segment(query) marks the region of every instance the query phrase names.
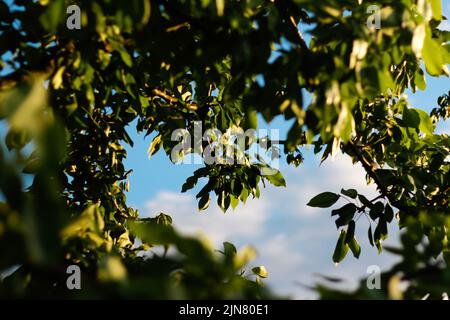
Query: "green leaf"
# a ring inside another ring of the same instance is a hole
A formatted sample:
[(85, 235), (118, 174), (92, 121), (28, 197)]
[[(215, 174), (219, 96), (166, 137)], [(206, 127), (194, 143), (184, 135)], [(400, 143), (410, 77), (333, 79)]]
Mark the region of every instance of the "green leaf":
[(426, 88), (426, 79), (424, 75), (424, 73), (422, 69), (417, 69), (415, 73), (414, 81), (417, 88), (421, 90), (425, 90)]
[(419, 128), (420, 130), (421, 131), (427, 135), (432, 135), (434, 130), (434, 126), (430, 117), (426, 112), (420, 109), (416, 109), (414, 110), (418, 113), (420, 120)]
[(327, 208), (333, 205), (340, 197), (339, 195), (331, 192), (324, 192), (312, 198), (307, 204), (308, 206), (313, 207)]
[(148, 107), (149, 106), (150, 106), (149, 98), (141, 95), (139, 95), (139, 100), (142, 108), (144, 109)]
[(173, 243), (177, 243), (179, 236), (171, 226), (163, 225), (154, 223), (140, 222), (128, 222), (128, 225), (135, 235), (147, 243), (157, 245), (157, 244), (164, 245), (172, 244)]
[(260, 266), (252, 268), (252, 272), (256, 275), (262, 278), (267, 278), (268, 276), (268, 272), (265, 267), (266, 266)]
[(206, 194), (201, 197), (198, 204), (198, 209), (201, 211), (206, 210), (209, 206), (210, 202), (210, 198), (209, 194)]
[[(342, 107), (336, 124), (333, 132), (335, 136), (341, 138), (337, 140), (341, 139), (345, 142), (347, 142), (350, 138), (355, 126), (355, 122), (351, 111), (349, 107), (343, 106), (345, 107)], [(340, 144), (337, 141), (335, 145), (335, 151)], [(335, 154), (335, 152), (332, 153)]]
[(441, 229), (443, 228), (432, 228), (434, 229), (429, 232), (428, 237), (429, 244), (428, 248), (432, 254), (434, 258), (438, 258), (437, 257), (443, 250), (443, 244), (447, 242), (444, 237), (445, 237), (445, 232)]
[(223, 192), (220, 192), (217, 199), (217, 203), (224, 213), (227, 211), (230, 205), (231, 201), (230, 195), (226, 194), (225, 191), (221, 191)]
[(131, 68), (133, 65), (133, 60), (131, 56), (126, 49), (122, 44), (116, 41), (110, 41), (112, 48), (117, 52), (118, 52), (122, 60), (125, 64), (126, 65)]
[(256, 129), (258, 126), (258, 121), (257, 114), (254, 110), (250, 110), (246, 112), (244, 122), (244, 128), (247, 129)]
[(277, 186), (281, 186), (285, 187), (286, 186), (286, 182), (282, 174), (278, 169), (276, 172), (276, 173), (265, 176), (265, 177), (272, 185)]
[(194, 176), (190, 176), (192, 177), (187, 178), (186, 182), (182, 185), (182, 189), (181, 192), (183, 193), (193, 188), (194, 188), (198, 181), (198, 178)]
[(131, 68), (133, 64), (133, 61), (131, 56), (125, 49), (121, 49), (120, 51), (119, 49), (119, 53), (121, 57), (123, 62), (129, 67)]
[(230, 183), (231, 187), (231, 192), (235, 197), (239, 198), (239, 197), (241, 194), (243, 189), (243, 185), (240, 179), (234, 179), (232, 178)]
[(339, 215), (339, 218), (335, 221), (337, 228), (349, 224), (353, 218), (357, 208), (355, 204), (351, 203), (349, 203), (338, 209), (334, 210), (332, 210), (332, 216), (337, 215)]
[(355, 204), (351, 203), (347, 203), (349, 204), (346, 204), (342, 207), (341, 208), (332, 210), (332, 216), (339, 215), (349, 215), (353, 216), (353, 215), (356, 211), (357, 208)]
[(374, 246), (373, 235), (372, 228), (370, 225), (368, 231), (368, 235), (369, 243), (372, 245), (370, 246)]
[(430, 1), (434, 19), (439, 21), (442, 20), (442, 9), (441, 0), (428, 0)]
[(392, 207), (387, 203), (386, 202), (385, 209), (385, 215), (386, 221), (390, 223), (393, 220), (394, 214)]
[(239, 198), (233, 195), (230, 195), (231, 202), (231, 206), (233, 210), (238, 206), (239, 202)]
[(348, 245), (354, 256), (354, 257), (358, 259), (360, 255), (361, 251), (361, 248), (356, 238), (354, 237), (353, 237), (348, 244)]
[(0, 119), (8, 118), (10, 130), (13, 130), (17, 132), (22, 131), (34, 132), (43, 130), (42, 124), (46, 119), (48, 112), (45, 108), (47, 97), (47, 91), (44, 86), (45, 77), (39, 76), (33, 77), (32, 75), (31, 81), (25, 82), (21, 85), (10, 90), (4, 90), (0, 91)]
[(379, 69), (378, 71), (377, 69), (378, 79), (378, 84), (380, 92), (384, 93), (389, 89), (393, 89), (395, 86), (395, 84), (392, 79), (391, 74), (391, 73), (386, 70), (383, 70)]
[(448, 73), (448, 70), (445, 64), (444, 57), (441, 50), (441, 46), (432, 38), (431, 32), (427, 26), (426, 30), (426, 34), (424, 42), (424, 45), (422, 49), (422, 55), (426, 68), (427, 72), (432, 76), (440, 76), (441, 74)]
[(375, 229), (374, 234), (374, 240), (379, 252), (379, 254), (382, 250), (382, 241), (386, 239), (388, 234), (387, 225), (387, 224), (386, 220), (381, 217)]
[(219, 16), (223, 16), (224, 14), (225, 0), (216, 0), (216, 4), (217, 14)]
[(51, 3), (46, 9), (39, 19), (44, 29), (50, 32), (55, 32), (60, 22), (64, 19), (65, 15), (65, 4), (63, 0), (56, 0), (51, 2)]
[(98, 266), (99, 266), (97, 275), (98, 279), (102, 282), (116, 282), (125, 280), (127, 276), (127, 270), (122, 262), (121, 258), (117, 256), (105, 256), (99, 259)]
[(353, 199), (357, 199), (356, 198), (358, 194), (356, 190), (354, 189), (347, 189), (349, 190), (342, 189), (341, 192), (341, 194), (345, 195)]
[(339, 263), (344, 259), (348, 252), (349, 248), (348, 244), (345, 243), (346, 233), (343, 229), (340, 233), (332, 258), (334, 263), (338, 264)]
[(163, 213), (160, 213), (159, 215), (154, 218), (155, 220), (156, 218), (156, 223), (160, 225), (167, 226), (171, 226), (173, 221), (171, 216), (168, 215)]
[(39, 159), (34, 159), (30, 161), (29, 161), (25, 167), (23, 168), (22, 172), (26, 174), (35, 174), (37, 171), (41, 163), (40, 163)]
[(247, 188), (245, 187), (243, 187), (242, 191), (239, 197), (241, 201), (245, 204), (247, 199), (249, 195), (249, 192)]
[(148, 23), (151, 16), (151, 4), (150, 0), (144, 0), (142, 1), (143, 5), (143, 9), (141, 23), (142, 25), (146, 25)]
[(62, 87), (63, 82), (63, 78), (64, 72), (66, 67), (64, 66), (60, 68), (59, 68), (57, 72), (55, 74), (52, 80), (52, 84), (54, 88), (54, 89), (58, 89)]
[(354, 236), (355, 232), (356, 224), (353, 220), (348, 223), (346, 238), (344, 242), (348, 244)]
[(233, 256), (234, 255), (237, 253), (237, 249), (236, 248), (232, 243), (228, 242), (224, 242), (223, 244), (224, 250), (224, 254), (227, 255)]
[(403, 111), (403, 117), (402, 115), (403, 124), (408, 127), (417, 128), (419, 128), (420, 122), (420, 117), (418, 112), (414, 109), (412, 109), (405, 107)]
[(372, 207), (369, 212), (369, 216), (370, 216), (372, 220), (376, 220), (377, 218), (381, 217), (382, 213), (383, 213), (384, 207), (382, 202), (378, 201)]
[(18, 131), (12, 129), (10, 130), (9, 130), (5, 138), (5, 143), (9, 151), (10, 150), (15, 149), (19, 150), (26, 146), (31, 140), (31, 138), (30, 134), (26, 131), (22, 130)]
[(445, 250), (443, 253), (443, 257), (445, 262), (448, 268), (449, 266), (450, 268), (450, 252), (449, 250)]
[(162, 137), (159, 133), (152, 141), (148, 149), (147, 154), (149, 158), (153, 155), (161, 148), (162, 142)]

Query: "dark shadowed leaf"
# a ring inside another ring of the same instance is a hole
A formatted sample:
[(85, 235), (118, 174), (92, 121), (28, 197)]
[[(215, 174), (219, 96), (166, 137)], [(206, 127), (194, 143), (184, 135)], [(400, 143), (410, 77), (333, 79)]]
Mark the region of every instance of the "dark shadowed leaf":
[(356, 190), (354, 189), (347, 189), (349, 190), (342, 189), (341, 192), (342, 194), (347, 196), (353, 199), (357, 199), (356, 198), (358, 194)]
[(307, 205), (311, 207), (315, 207), (326, 208), (331, 206), (335, 203), (336, 203), (340, 196), (337, 194), (330, 192), (324, 192), (312, 198), (307, 204)]

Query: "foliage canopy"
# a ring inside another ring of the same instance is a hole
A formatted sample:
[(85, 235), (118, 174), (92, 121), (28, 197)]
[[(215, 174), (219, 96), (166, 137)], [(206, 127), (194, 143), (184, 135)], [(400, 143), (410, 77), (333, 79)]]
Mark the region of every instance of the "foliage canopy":
[[(11, 152), (0, 151), (0, 189), (5, 199), (0, 204), (0, 270), (20, 264), (20, 268), (0, 284), (1, 296), (75, 296), (65, 288), (65, 265), (79, 264), (87, 277), (84, 297), (231, 298), (268, 297), (260, 282), (267, 274), (263, 266), (247, 270), (257, 277), (253, 282), (243, 270), (255, 252), (248, 247), (239, 252), (227, 242), (219, 255), (200, 240), (181, 236), (171, 227), (171, 218), (163, 213), (152, 219), (140, 219), (137, 211), (126, 204), (129, 170), (124, 166), (125, 144), (134, 145), (128, 131), (133, 124), (139, 132), (154, 136), (148, 154), (165, 151), (169, 156), (176, 142), (171, 139), (173, 131), (182, 127), (192, 132), (198, 120), (206, 128), (258, 128), (257, 115), (269, 122), (279, 115), (294, 122), (283, 142), (283, 157), (294, 166), (302, 165), (301, 148), (310, 144), (323, 161), (342, 152), (363, 166), (369, 183), (375, 183), (380, 196), (370, 200), (354, 189), (322, 193), (310, 200), (309, 206), (329, 208), (342, 196), (350, 200), (345, 206), (331, 210), (340, 233), (333, 260), (339, 263), (350, 250), (358, 258), (361, 249), (354, 235), (358, 215), (366, 215), (372, 224), (368, 231), (368, 240), (381, 251), (389, 223), (396, 219), (404, 229), (402, 249), (387, 248), (405, 259), (388, 273), (380, 297), (389, 297), (388, 281), (402, 271), (404, 279), (413, 280), (405, 296), (418, 297), (426, 291), (439, 295), (449, 283), (450, 268), (439, 257), (450, 263), (449, 136), (434, 133), (436, 123), (449, 117), (449, 96), (444, 94), (431, 114), (410, 107), (404, 93), (406, 89), (426, 90), (425, 72), (432, 76), (449, 76), (450, 33), (437, 28), (443, 18), (440, 0), (382, 0), (378, 1), (336, 0), (229, 0), (151, 0), (112, 1), (108, 0), (14, 0), (11, 5), (0, 2), (0, 117), (9, 124), (4, 143)], [(195, 187), (201, 177), (207, 179), (198, 194), (200, 210), (207, 207), (214, 192), (219, 206), (225, 211), (252, 196), (259, 197), (259, 188), (265, 181), (282, 187), (285, 183), (280, 171), (270, 177), (262, 174), (269, 164), (262, 161), (245, 165), (211, 164), (194, 172), (182, 187), (184, 192)], [(81, 7), (81, 30), (68, 30), (66, 8), (74, 3)], [(141, 253), (156, 246), (177, 248), (175, 256), (159, 253), (145, 259)], [(378, 5), (381, 28), (367, 27), (370, 5)], [(341, 296), (319, 285), (318, 290), (325, 298)], [(307, 26), (312, 40), (307, 43), (300, 30)], [(353, 297), (374, 296), (362, 288)], [(305, 95), (312, 94), (311, 103), (306, 103)], [(33, 178), (29, 187), (24, 175)], [(277, 153), (270, 144), (268, 152)]]

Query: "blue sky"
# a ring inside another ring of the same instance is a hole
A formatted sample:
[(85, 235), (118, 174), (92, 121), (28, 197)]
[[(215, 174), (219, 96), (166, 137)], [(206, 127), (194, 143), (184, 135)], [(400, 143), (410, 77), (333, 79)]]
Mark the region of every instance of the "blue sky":
[[(236, 210), (223, 214), (214, 203), (209, 209), (202, 213), (198, 213), (194, 190), (183, 195), (180, 191), (183, 183), (199, 165), (173, 165), (164, 153), (160, 152), (150, 159), (147, 158), (147, 150), (151, 139), (137, 135), (131, 127), (129, 131), (135, 143), (134, 148), (128, 148), (128, 157), (125, 162), (127, 168), (135, 170), (130, 177), (131, 189), (128, 195), (129, 204), (139, 209), (142, 216), (153, 216), (161, 212), (169, 213), (174, 219), (175, 226), (187, 234), (204, 234), (219, 248), (224, 241), (234, 242), (238, 247), (248, 244), (252, 245), (258, 250), (258, 257), (253, 265), (264, 264), (269, 272), (269, 277), (266, 281), (276, 292), (296, 298), (314, 298), (315, 294), (298, 284), (311, 284), (320, 279), (313, 275), (319, 273), (348, 279), (341, 287), (351, 288), (360, 277), (364, 276), (369, 265), (378, 265), (383, 269), (388, 268), (396, 259), (387, 253), (377, 254), (376, 250), (367, 244), (367, 221), (360, 221), (357, 232), (362, 246), (362, 253), (360, 259), (356, 261), (350, 254), (337, 268), (332, 262), (331, 258), (338, 234), (329, 210), (309, 208), (305, 205), (311, 197), (323, 191), (338, 191), (342, 188), (355, 188), (369, 197), (376, 194), (373, 186), (366, 186), (364, 172), (360, 166), (351, 164), (348, 158), (339, 155), (334, 161), (327, 161), (321, 165), (311, 150), (304, 150), (305, 161), (299, 168), (289, 167), (282, 162), (281, 169), (287, 181), (287, 188), (279, 188), (269, 187), (262, 190), (260, 199), (248, 201), (244, 207), (241, 203)], [(448, 78), (438, 78), (427, 77), (427, 92), (409, 93), (409, 100), (412, 106), (428, 110), (435, 107), (437, 98), (450, 89)], [(277, 128), (284, 132), (289, 128), (283, 120), (278, 118), (270, 124), (270, 128)], [(393, 244), (397, 242), (398, 227), (394, 224), (390, 226), (391, 235), (387, 242)], [(448, 122), (439, 126), (439, 131), (450, 133), (450, 126)], [(445, 15), (450, 17), (450, 5), (447, 1), (444, 9)], [(4, 137), (6, 127), (0, 124), (0, 136)], [(450, 25), (447, 21), (442, 27), (450, 31)]]
[[(128, 148), (128, 158), (125, 165), (134, 170), (130, 178), (131, 188), (128, 198), (130, 204), (138, 208), (143, 216), (153, 216), (161, 212), (169, 213), (174, 219), (175, 225), (185, 233), (206, 235), (219, 248), (224, 241), (234, 242), (238, 247), (248, 244), (252, 245), (258, 250), (258, 257), (254, 264), (264, 264), (269, 272), (269, 278), (265, 281), (278, 293), (296, 298), (313, 298), (317, 296), (300, 284), (312, 284), (319, 280), (317, 273), (344, 278), (341, 288), (353, 288), (358, 279), (366, 275), (367, 266), (378, 265), (384, 270), (395, 262), (397, 258), (385, 252), (378, 256), (376, 249), (369, 246), (367, 238), (368, 221), (360, 221), (356, 230), (363, 250), (358, 261), (350, 255), (336, 267), (331, 259), (338, 233), (329, 210), (309, 208), (306, 204), (312, 196), (323, 191), (332, 191), (337, 192), (342, 188), (355, 188), (369, 196), (377, 194), (373, 186), (366, 186), (364, 173), (360, 165), (352, 165), (349, 159), (344, 156), (339, 156), (333, 161), (327, 161), (321, 165), (319, 159), (313, 155), (312, 150), (304, 152), (305, 161), (299, 168), (289, 167), (282, 163), (281, 168), (287, 182), (287, 188), (279, 188), (269, 187), (262, 190), (260, 199), (250, 199), (244, 207), (241, 203), (236, 210), (223, 214), (215, 203), (206, 211), (199, 213), (195, 197), (196, 189), (183, 195), (180, 191), (183, 183), (199, 165), (173, 165), (162, 152), (149, 159), (145, 157), (151, 139), (133, 134), (134, 148)], [(429, 111), (436, 106), (437, 97), (450, 90), (449, 78), (435, 78), (427, 76), (427, 91), (414, 94), (408, 91), (408, 99), (412, 106)], [(395, 245), (398, 241), (398, 227), (395, 223), (390, 226), (390, 237), (386, 243)], [(277, 128), (285, 133), (289, 126), (280, 118), (270, 124), (269, 128)], [(438, 131), (450, 133), (450, 123), (448, 121), (438, 126)], [(443, 14), (450, 17), (450, 4), (446, 3)], [(450, 30), (450, 23), (444, 22), (440, 28)]]
[[(388, 268), (396, 259), (387, 253), (377, 254), (376, 250), (368, 245), (366, 221), (360, 221), (358, 232), (363, 251), (358, 261), (349, 255), (337, 268), (332, 262), (331, 258), (338, 234), (329, 210), (312, 208), (305, 206), (310, 198), (323, 191), (332, 191), (337, 192), (342, 188), (355, 188), (370, 198), (376, 195), (374, 186), (366, 186), (364, 170), (358, 165), (352, 165), (350, 160), (341, 154), (334, 161), (328, 160), (320, 166), (320, 159), (313, 154), (312, 150), (304, 150), (305, 162), (297, 168), (281, 163), (281, 170), (286, 178), (287, 188), (268, 187), (262, 190), (260, 199), (249, 199), (245, 206), (241, 204), (234, 210), (223, 214), (213, 201), (211, 207), (202, 213), (198, 212), (195, 196), (197, 189), (184, 194), (180, 192), (183, 183), (199, 165), (173, 165), (162, 151), (148, 160), (146, 154), (151, 139), (132, 134), (135, 146), (127, 149), (128, 155), (125, 165), (134, 170), (130, 178), (131, 189), (128, 195), (129, 204), (139, 209), (142, 216), (153, 216), (161, 212), (170, 214), (179, 229), (189, 234), (202, 234), (211, 239), (216, 247), (220, 247), (222, 242), (229, 241), (239, 246), (250, 244), (258, 250), (258, 259), (254, 264), (264, 264), (269, 271), (270, 275), (266, 282), (282, 294), (288, 294), (296, 298), (315, 298), (313, 294), (297, 283), (311, 284), (317, 279), (312, 274), (317, 273), (342, 277), (348, 280), (343, 286), (349, 288), (362, 276), (364, 276), (369, 265), (378, 265), (383, 268)], [(428, 90), (409, 97), (412, 106), (429, 110), (436, 106), (437, 97), (449, 89), (448, 78), (435, 79), (428, 77)], [(393, 223), (390, 227), (391, 236), (386, 243), (397, 244), (397, 226)], [(438, 131), (450, 134), (450, 124), (449, 120), (439, 126)], [(279, 119), (269, 127), (285, 129), (286, 125)]]

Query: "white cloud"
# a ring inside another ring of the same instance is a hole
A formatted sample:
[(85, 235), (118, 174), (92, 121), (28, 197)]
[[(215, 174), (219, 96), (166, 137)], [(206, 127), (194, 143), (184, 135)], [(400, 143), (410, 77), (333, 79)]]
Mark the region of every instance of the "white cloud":
[(223, 241), (230, 241), (233, 239), (254, 239), (263, 236), (264, 229), (264, 225), (270, 214), (271, 206), (267, 199), (260, 199), (257, 201), (249, 201), (246, 206), (240, 206), (234, 211), (228, 211), (225, 215), (213, 201), (207, 210), (199, 212), (197, 208), (197, 201), (191, 194), (181, 194), (165, 191), (157, 194), (155, 198), (147, 202), (145, 212), (145, 216), (154, 216), (159, 212), (164, 212), (170, 214), (173, 218), (175, 226), (186, 234), (204, 233), (210, 237), (216, 245), (220, 245)]
[[(260, 199), (249, 199), (244, 207), (241, 203), (236, 210), (223, 214), (214, 202), (206, 212), (198, 213), (196, 200), (193, 194), (181, 194), (165, 191), (158, 193), (156, 197), (147, 202), (145, 216), (153, 216), (162, 211), (171, 215), (177, 228), (187, 234), (203, 233), (213, 240), (215, 246), (220, 247), (222, 242), (230, 241), (239, 247), (247, 243), (255, 246), (259, 254), (257, 259), (252, 265), (264, 264), (269, 272), (269, 277), (266, 281), (276, 292), (285, 295), (290, 295), (296, 298), (314, 298), (315, 294), (296, 283), (312, 284), (317, 280), (313, 273), (338, 276), (351, 280), (345, 286), (352, 287), (360, 277), (364, 276), (368, 265), (377, 264), (383, 267), (389, 266), (393, 260), (391, 256), (384, 254), (378, 256), (375, 249), (367, 245), (367, 221), (361, 219), (358, 225), (358, 234), (363, 251), (359, 261), (349, 255), (336, 269), (331, 259), (338, 233), (328, 209), (311, 208), (305, 205), (315, 195), (324, 191), (339, 192), (341, 188), (354, 188), (370, 198), (376, 195), (374, 187), (367, 187), (365, 183), (365, 173), (361, 167), (352, 164), (349, 158), (339, 155), (335, 161), (326, 161), (319, 167), (319, 160), (308, 157), (304, 165), (297, 168), (282, 168), (287, 184), (287, 188), (277, 188), (269, 187), (262, 190)], [(395, 231), (391, 241), (396, 239)]]
[(279, 293), (285, 295), (295, 293), (292, 287), (293, 281), (301, 270), (303, 264), (305, 259), (301, 253), (301, 250), (296, 250), (292, 248), (292, 239), (290, 239), (290, 235), (284, 234), (277, 234), (270, 237), (266, 240), (258, 245), (259, 251), (258, 249), (259, 257), (255, 262), (266, 266), (269, 273), (269, 277), (266, 282)]

